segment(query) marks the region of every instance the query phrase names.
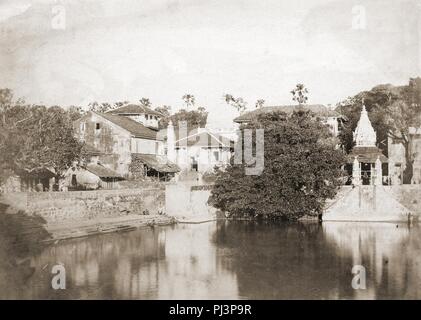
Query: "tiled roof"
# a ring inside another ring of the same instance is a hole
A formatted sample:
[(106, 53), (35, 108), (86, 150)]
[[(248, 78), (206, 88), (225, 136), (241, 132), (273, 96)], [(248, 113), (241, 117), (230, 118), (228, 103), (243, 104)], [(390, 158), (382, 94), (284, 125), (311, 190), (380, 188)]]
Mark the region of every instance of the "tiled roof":
[(195, 133), (191, 133), (186, 137), (176, 140), (176, 146), (192, 146), (211, 147), (215, 148), (224, 147), (232, 147), (234, 142), (226, 137), (219, 135), (210, 133), (206, 131), (199, 133), (196, 131)]
[(132, 154), (132, 161), (140, 161), (149, 167), (159, 172), (169, 173), (173, 173), (181, 171), (180, 170), (180, 168), (175, 164), (170, 161), (164, 156), (156, 155), (145, 154), (135, 153), (137, 154)]
[(247, 122), (255, 119), (261, 114), (275, 112), (284, 112), (288, 114), (301, 110), (314, 112), (317, 115), (323, 117), (342, 117), (337, 111), (330, 109), (323, 105), (319, 104), (314, 105), (292, 105), (274, 106), (270, 106), (264, 107), (245, 113), (238, 117), (234, 119), (234, 122), (240, 123), (243, 122)]
[(86, 169), (97, 176), (101, 178), (122, 178), (119, 174), (112, 170), (101, 165), (97, 164), (88, 164), (86, 167)]
[(379, 156), (382, 163), (387, 163), (388, 161), (387, 157), (385, 156), (379, 148), (374, 146), (372, 147), (355, 146), (351, 151), (349, 155), (348, 156), (348, 163), (353, 163), (353, 162), (356, 156), (359, 162), (370, 163), (375, 163)]
[(107, 113), (95, 113), (104, 118), (126, 130), (130, 132), (133, 136), (137, 138), (141, 138), (153, 140), (157, 140), (157, 131), (149, 128), (140, 123), (137, 122), (127, 117), (123, 116), (114, 115)]
[(153, 115), (157, 116), (162, 117), (164, 116), (160, 113), (147, 107), (139, 105), (131, 104), (124, 106), (107, 112), (107, 113), (114, 114), (146, 114)]

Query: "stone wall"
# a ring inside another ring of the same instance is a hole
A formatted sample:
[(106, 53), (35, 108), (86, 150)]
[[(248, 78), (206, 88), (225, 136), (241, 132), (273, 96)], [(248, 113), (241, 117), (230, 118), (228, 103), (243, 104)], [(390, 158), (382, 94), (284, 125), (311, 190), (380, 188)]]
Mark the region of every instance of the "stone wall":
[(387, 187), (399, 202), (407, 208), (415, 215), (421, 216), (421, 185), (397, 185), (393, 186)]
[(39, 215), (49, 222), (72, 221), (90, 220), (98, 218), (124, 216), (129, 214), (146, 215), (155, 215), (164, 213), (165, 209), (165, 193), (164, 188), (159, 188), (130, 189), (116, 190), (106, 190), (63, 192), (17, 193), (4, 194), (1, 201), (14, 207), (19, 210), (23, 210), (30, 215)]
[(195, 188), (194, 186), (186, 185), (181, 183), (179, 184), (167, 185), (165, 193), (166, 203), (166, 213), (171, 216), (188, 216), (211, 215), (216, 213), (216, 209), (207, 204), (211, 190), (205, 186), (201, 188)]
[(323, 221), (408, 221), (409, 217), (414, 218), (419, 221), (419, 217), (421, 213), (421, 185), (397, 185), (395, 186), (370, 186), (348, 187), (343, 187), (336, 197), (331, 205), (327, 207), (323, 215)]

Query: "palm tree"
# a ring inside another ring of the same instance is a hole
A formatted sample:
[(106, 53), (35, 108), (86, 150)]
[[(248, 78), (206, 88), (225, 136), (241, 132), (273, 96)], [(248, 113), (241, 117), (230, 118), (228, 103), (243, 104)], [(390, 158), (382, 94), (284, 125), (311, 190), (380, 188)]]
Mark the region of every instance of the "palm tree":
[(265, 102), (265, 101), (264, 99), (260, 99), (256, 101), (255, 107), (258, 108), (262, 108), (264, 106)]
[(193, 94), (184, 94), (182, 98), (186, 106), (188, 112), (189, 108), (189, 107), (193, 107), (195, 104), (195, 98)]
[(296, 101), (300, 105), (307, 103), (308, 97), (308, 91), (304, 84), (300, 84), (300, 83), (296, 85), (296, 86), (291, 92), (291, 93), (293, 96), (293, 101)]
[(143, 98), (145, 97), (141, 98), (140, 101), (139, 99), (141, 106), (149, 108), (151, 108), (151, 104), (152, 105), (150, 100), (147, 98)]

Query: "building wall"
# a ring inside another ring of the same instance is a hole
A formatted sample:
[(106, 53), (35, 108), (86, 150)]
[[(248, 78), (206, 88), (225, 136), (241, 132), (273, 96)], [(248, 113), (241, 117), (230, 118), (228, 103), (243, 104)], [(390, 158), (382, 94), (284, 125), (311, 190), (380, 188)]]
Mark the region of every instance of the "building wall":
[(195, 189), (188, 185), (180, 184), (168, 184), (165, 189), (165, 196), (166, 214), (170, 216), (194, 216), (213, 215), (218, 211), (207, 203), (211, 192), (210, 190), (210, 186), (204, 186), (200, 189)]
[(99, 151), (103, 153), (99, 158), (101, 164), (111, 169), (124, 176), (128, 175), (131, 158), (131, 154), (130, 150), (131, 146), (131, 134), (113, 123), (93, 113), (89, 113), (88, 115), (80, 119), (74, 123), (75, 135), (81, 140), (94, 147)]
[[(196, 146), (189, 146), (191, 147), (181, 148), (176, 150), (176, 164), (183, 170), (191, 171), (193, 162), (192, 158), (196, 159), (198, 166), (198, 172), (204, 173), (204, 172), (212, 170), (215, 166), (219, 166), (228, 164), (230, 159), (231, 155), (230, 149), (226, 148), (221, 149), (217, 148), (211, 148)], [(219, 154), (216, 158), (215, 153)]]
[(336, 137), (337, 137), (339, 133), (339, 129), (338, 118), (336, 117), (327, 117), (326, 119), (322, 121), (323, 123), (327, 125), (332, 134)]
[(128, 117), (137, 122), (141, 123), (146, 126), (151, 127), (158, 128), (158, 125), (159, 117), (151, 115), (139, 114), (141, 115), (136, 115), (128, 116)]
[[(401, 175), (405, 167), (405, 150), (403, 145), (399, 143), (395, 145), (390, 137), (388, 140), (388, 147), (389, 169), (389, 174), (393, 175), (395, 171)], [(413, 182), (421, 185), (421, 135), (411, 135), (411, 149), (414, 154), (415, 152), (415, 159), (413, 169)]]
[(153, 140), (137, 138), (131, 138), (131, 151), (132, 153), (153, 154), (160, 155), (164, 155), (164, 145), (162, 141)]

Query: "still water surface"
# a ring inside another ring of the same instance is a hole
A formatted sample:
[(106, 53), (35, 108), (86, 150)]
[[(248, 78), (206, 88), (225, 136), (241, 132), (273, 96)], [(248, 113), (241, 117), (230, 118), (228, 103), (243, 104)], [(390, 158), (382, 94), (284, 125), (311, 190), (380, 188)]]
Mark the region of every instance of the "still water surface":
[[(268, 224), (263, 223), (218, 221), (210, 223), (190, 225), (186, 224), (146, 229), (59, 242), (46, 248), (39, 254), (30, 258), (31, 273), (25, 272), (18, 268), (0, 269), (0, 298), (7, 299), (243, 299), (421, 299), (421, 228), (389, 223), (298, 223)], [(352, 277), (351, 269), (355, 265), (363, 265), (367, 269), (367, 290), (354, 290), (351, 285)], [(52, 266), (62, 263), (66, 270), (66, 290), (55, 290), (51, 288)]]

